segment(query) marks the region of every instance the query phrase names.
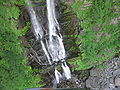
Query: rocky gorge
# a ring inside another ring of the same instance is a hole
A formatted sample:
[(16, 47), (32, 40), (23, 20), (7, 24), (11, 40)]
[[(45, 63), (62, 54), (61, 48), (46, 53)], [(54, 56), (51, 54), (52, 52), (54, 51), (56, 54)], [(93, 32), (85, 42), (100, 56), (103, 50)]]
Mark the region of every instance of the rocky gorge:
[[(33, 68), (42, 68), (46, 69), (44, 73), (46, 77), (47, 75), (50, 80), (52, 77), (53, 81), (51, 81), (53, 82), (45, 80), (43, 75), (43, 82), (47, 84), (43, 87), (49, 87), (68, 88), (88, 88), (92, 90), (119, 90), (120, 84), (120, 57), (116, 57), (110, 60), (103, 63), (101, 67), (97, 66), (86, 70), (74, 71), (72, 72), (72, 76), (71, 80), (67, 81), (61, 80), (61, 82), (59, 85), (55, 85), (54, 82), (53, 76), (50, 75), (53, 67), (40, 66), (36, 63), (35, 58), (34, 59), (35, 54), (32, 54), (36, 52), (41, 59), (45, 59), (44, 57), (40, 57), (41, 53), (43, 53), (39, 50), (38, 52), (38, 48), (41, 48), (40, 44), (37, 42), (35, 42), (37, 46), (33, 46), (33, 50), (30, 51), (30, 47), (26, 47), (29, 45), (32, 46), (34, 42), (35, 40), (32, 31), (32, 27), (30, 32), (29, 30), (28, 33), (24, 36), (26, 37), (22, 37), (23, 42), (23, 46), (24, 44), (26, 48), (28, 53), (28, 56), (30, 56), (30, 59), (29, 58), (28, 65), (29, 65)], [(61, 4), (63, 3), (60, 4), (64, 6), (61, 9), (59, 4), (56, 4), (57, 10), (57, 18), (61, 26), (62, 30), (61, 32), (62, 32), (64, 40), (65, 47), (67, 51), (67, 55), (68, 59), (70, 59), (78, 56), (79, 52), (77, 49), (78, 47), (77, 45), (73, 43), (76, 38), (77, 37), (71, 38), (72, 37), (67, 37), (64, 35), (69, 35), (78, 34), (80, 33), (78, 25), (78, 20), (74, 12), (71, 10), (67, 13), (62, 14), (67, 7), (68, 10), (68, 7), (66, 5), (74, 1), (75, 0), (67, 0), (63, 1), (67, 4), (65, 5)], [(45, 3), (40, 3), (33, 1), (33, 3), (37, 6), (35, 7), (34, 7), (36, 11), (38, 15), (39, 22), (43, 22), (41, 23), (45, 26), (47, 25), (46, 14), (45, 9), (46, 11)], [(21, 16), (19, 20), (19, 28), (25, 25), (23, 23), (29, 21), (29, 16), (27, 12), (27, 9), (23, 7), (21, 7), (21, 10), (23, 10), (23, 14)], [(69, 49), (73, 47), (77, 47), (72, 50), (72, 51)], [(36, 72), (36, 74), (39, 74), (39, 72)], [(61, 2), (57, 2), (55, 3), (59, 3)], [(39, 13), (41, 13), (41, 15), (38, 14)], [(47, 37), (48, 36), (44, 37), (47, 38)], [(70, 28), (72, 27), (73, 29)], [(31, 56), (29, 55), (33, 55)]]

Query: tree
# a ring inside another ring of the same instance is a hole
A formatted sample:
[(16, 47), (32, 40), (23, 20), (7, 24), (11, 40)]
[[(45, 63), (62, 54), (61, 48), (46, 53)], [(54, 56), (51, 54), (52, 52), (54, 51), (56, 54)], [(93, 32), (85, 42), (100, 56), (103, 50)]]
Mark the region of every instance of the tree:
[(22, 53), (24, 53), (22, 47), (20, 45), (19, 37), (23, 35), (24, 33), (25, 28), (20, 30), (17, 29), (17, 23), (20, 13), (20, 9), (19, 11), (18, 5), (25, 5), (23, 0), (0, 0), (0, 90), (24, 90), (26, 88), (31, 88), (41, 86), (38, 83), (39, 80), (40, 82), (40, 78), (33, 75), (31, 67), (27, 66), (26, 67), (24, 63), (26, 59), (26, 57), (23, 57)]

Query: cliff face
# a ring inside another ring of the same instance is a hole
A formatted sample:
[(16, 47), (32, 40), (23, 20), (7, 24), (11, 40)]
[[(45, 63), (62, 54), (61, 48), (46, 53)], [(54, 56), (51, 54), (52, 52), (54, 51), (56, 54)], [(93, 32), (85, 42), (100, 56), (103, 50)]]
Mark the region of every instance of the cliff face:
[[(70, 7), (58, 0), (56, 2), (56, 13), (58, 21), (60, 24), (61, 32), (63, 36), (64, 43), (67, 54), (68, 59), (69, 58), (72, 58), (77, 56), (79, 51), (77, 50), (78, 46), (74, 43), (76, 41), (77, 37), (73, 37), (70, 35), (78, 35), (78, 22), (79, 20), (77, 19), (75, 14)], [(33, 1), (34, 7), (33, 7), (36, 13), (38, 21), (43, 25), (46, 30), (46, 32), (48, 32), (48, 28), (47, 13), (45, 0), (44, 2)], [(27, 10), (27, 7), (20, 7), (20, 8), (22, 12), (18, 22), (19, 24), (18, 23), (18, 28), (21, 28), (25, 26), (27, 22), (30, 22), (30, 18), (29, 14)], [(28, 44), (32, 45), (35, 40), (35, 38), (32, 31), (33, 31), (32, 28), (33, 30), (32, 25), (31, 27), (23, 38), (22, 36), (21, 38), (27, 40), (22, 43), (27, 42), (26, 44)], [(41, 45), (39, 43), (38, 45), (33, 47), (38, 54), (40, 55), (39, 50), (37, 49), (41, 49)], [(46, 36), (43, 37), (46, 38), (48, 37), (47, 33)], [(24, 46), (26, 47), (29, 45)], [(27, 47), (26, 49), (28, 49)], [(72, 51), (71, 49), (72, 47)]]
[[(74, 13), (71, 8), (67, 6), (67, 5), (63, 3), (58, 0), (56, 2), (56, 12), (57, 18), (60, 24), (61, 32), (63, 36), (64, 43), (67, 55), (67, 58), (72, 58), (78, 56), (78, 49), (77, 51), (78, 46), (74, 43), (77, 37), (71, 37), (71, 35), (77, 35), (78, 33), (78, 27), (77, 23), (78, 21), (75, 14)], [(54, 74), (53, 66), (47, 66), (39, 65), (36, 58), (38, 58), (42, 60), (43, 62), (43, 64), (49, 64), (45, 62), (46, 59), (44, 55), (43, 51), (41, 47), (41, 44), (35, 40), (35, 37), (32, 31), (33, 31), (32, 28), (33, 30), (32, 25), (31, 27), (24, 36), (21, 37), (22, 43), (26, 50), (26, 56), (28, 56), (29, 57), (28, 62), (27, 64), (31, 66), (33, 70), (34, 69), (39, 69), (44, 72), (35, 71), (35, 72), (33, 73), (38, 74), (43, 78), (43, 82), (44, 82), (49, 86), (51, 87), (52, 80), (54, 80), (54, 77), (53, 72)], [(38, 21), (44, 26), (45, 30), (49, 29), (48, 28), (47, 13), (46, 7), (46, 3), (44, 2), (32, 1), (34, 7), (33, 7), (36, 13)], [(22, 28), (23, 27), (28, 23), (30, 23), (30, 18), (29, 14), (27, 10), (27, 7), (20, 6), (21, 12), (21, 14), (18, 21), (18, 28)], [(48, 35), (47, 35), (42, 39), (48, 38)], [(44, 78), (47, 77), (49, 78)], [(67, 86), (62, 86), (65, 87)], [(72, 47), (72, 51), (71, 49)], [(73, 84), (73, 81), (72, 82)]]
[[(116, 88), (120, 86), (120, 82), (119, 84), (120, 78), (120, 73), (119, 69), (120, 69), (119, 65), (120, 63), (120, 59), (118, 58), (116, 58), (114, 59), (104, 63), (104, 66), (107, 68), (102, 68), (102, 71), (101, 69), (97, 67), (90, 69), (86, 70), (74, 71), (72, 73), (72, 77), (71, 81), (65, 82), (67, 81), (62, 81), (60, 85), (57, 87), (64, 88), (87, 88), (85, 87), (95, 90), (111, 90)], [(75, 58), (73, 57), (78, 57), (78, 54), (80, 54), (80, 52), (78, 48), (78, 44), (77, 46), (75, 42), (78, 38), (76, 37), (78, 36), (81, 29), (78, 24), (79, 24), (79, 20), (76, 16), (76, 15), (69, 5), (73, 2), (75, 2), (75, 0), (56, 0), (56, 10), (57, 18), (59, 22), (61, 27), (61, 31), (64, 39), (64, 43), (67, 53), (67, 58), (70, 59)], [(53, 67), (44, 67), (39, 65), (36, 61), (34, 57), (36, 57), (36, 53), (40, 59), (45, 59), (45, 58), (42, 51), (40, 43), (36, 42), (32, 30), (32, 26), (30, 30), (29, 29), (25, 36), (21, 37), (22, 41), (23, 39), (23, 44), (25, 47), (27, 51), (27, 56), (29, 56), (30, 57), (28, 63), (33, 69), (43, 69), (46, 71), (38, 72), (40, 71), (35, 72), (35, 74), (39, 74), (43, 79), (43, 82), (47, 84), (46, 85), (45, 87), (50, 87), (55, 86), (51, 84), (52, 82), (50, 81), (54, 79), (54, 76), (52, 76), (53, 72)], [(43, 24), (45, 27), (45, 29), (47, 29), (48, 23), (47, 24), (46, 11), (46, 3), (44, 2), (35, 2), (34, 0), (34, 8), (36, 12), (39, 22)], [(25, 26), (26, 22), (30, 22), (29, 14), (27, 12), (27, 8), (25, 7), (20, 7), (22, 11), (21, 15), (19, 19), (19, 28), (21, 28)], [(76, 66), (74, 66), (70, 65), (71, 69)], [(47, 36), (44, 37), (47, 38)], [(32, 51), (31, 49), (32, 46)], [(53, 83), (54, 85), (54, 80)], [(58, 1), (60, 2), (57, 2)]]

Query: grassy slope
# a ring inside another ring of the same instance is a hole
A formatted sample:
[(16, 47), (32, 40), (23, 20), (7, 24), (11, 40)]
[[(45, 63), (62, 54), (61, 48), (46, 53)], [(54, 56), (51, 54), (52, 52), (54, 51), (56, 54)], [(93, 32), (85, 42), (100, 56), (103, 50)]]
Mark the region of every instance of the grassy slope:
[(79, 44), (81, 43), (79, 50), (81, 51), (81, 55), (80, 53), (79, 57), (69, 60), (71, 62), (68, 62), (75, 65), (74, 69), (79, 70), (83, 69), (87, 69), (96, 65), (98, 65), (109, 59), (113, 58), (120, 50), (120, 12), (120, 8), (119, 3), (120, 5), (120, 0), (82, 0), (77, 0), (71, 5), (77, 16), (80, 20), (80, 22), (79, 24), (81, 28), (83, 28), (82, 34), (80, 34), (76, 43)]

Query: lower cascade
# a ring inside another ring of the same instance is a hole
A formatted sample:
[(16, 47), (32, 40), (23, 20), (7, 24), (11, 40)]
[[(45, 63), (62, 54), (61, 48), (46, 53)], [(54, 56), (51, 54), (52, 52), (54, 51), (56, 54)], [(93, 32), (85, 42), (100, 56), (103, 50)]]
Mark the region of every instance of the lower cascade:
[[(38, 22), (36, 14), (32, 6), (31, 1), (27, 0), (26, 1), (26, 2), (28, 5), (28, 11), (30, 15), (30, 17), (34, 31), (33, 29), (33, 32), (36, 38), (36, 40), (40, 42), (45, 55), (47, 58), (47, 62), (48, 60), (49, 65), (54, 65), (54, 73), (55, 77), (55, 81), (58, 85), (60, 83), (60, 79), (64, 77), (67, 80), (71, 78), (71, 72), (68, 66), (67, 67), (66, 59), (66, 55), (62, 36), (60, 32), (60, 27), (56, 17), (55, 8), (55, 1), (53, 0), (46, 0), (47, 7), (47, 11), (48, 25), (48, 33), (45, 33), (44, 26), (39, 22)], [(58, 62), (62, 63), (61, 64), (62, 70), (63, 70), (63, 74), (60, 73), (57, 69)], [(44, 35), (48, 34), (46, 35), (48, 35), (48, 39), (45, 39), (45, 43), (43, 40)], [(40, 60), (39, 62), (41, 62)]]

